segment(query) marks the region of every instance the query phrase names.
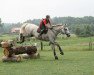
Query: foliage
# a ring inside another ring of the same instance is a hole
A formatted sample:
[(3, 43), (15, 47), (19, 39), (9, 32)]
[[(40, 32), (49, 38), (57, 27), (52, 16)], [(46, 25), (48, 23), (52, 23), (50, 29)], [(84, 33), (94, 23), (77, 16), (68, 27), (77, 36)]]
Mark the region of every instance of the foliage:
[(74, 31), (76, 35), (85, 37), (94, 36), (94, 25), (83, 24), (81, 25), (76, 26), (78, 27), (74, 27)]
[(0, 28), (2, 24), (1, 23), (1, 17), (0, 20)]
[(2, 21), (0, 17), (0, 34), (4, 32), (4, 27), (3, 29), (4, 23), (3, 25)]

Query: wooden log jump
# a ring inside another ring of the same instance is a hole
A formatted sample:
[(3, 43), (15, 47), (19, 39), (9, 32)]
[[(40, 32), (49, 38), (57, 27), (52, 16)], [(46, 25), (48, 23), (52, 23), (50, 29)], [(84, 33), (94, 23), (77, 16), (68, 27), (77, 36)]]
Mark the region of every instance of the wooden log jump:
[(30, 55), (26, 54), (22, 54), (22, 57), (25, 59), (31, 58), (34, 59), (40, 58), (40, 54), (38, 53), (37, 53)]
[(22, 58), (21, 57), (20, 55), (15, 55), (11, 57), (3, 56), (2, 59), (3, 62), (10, 62), (8, 61), (16, 62), (20, 62)]
[(3, 49), (4, 47), (4, 52), (3, 52), (5, 56), (10, 57), (14, 55), (22, 54), (27, 53), (29, 55), (35, 54), (37, 51), (37, 50), (36, 46), (21, 46), (15, 47), (11, 47), (8, 42), (3, 42), (2, 45)]
[(38, 52), (37, 54), (37, 47), (35, 46), (23, 46), (13, 47), (13, 45), (7, 42), (2, 42), (1, 44), (3, 49), (5, 50), (3, 50), (4, 56), (2, 57), (2, 61), (21, 61), (21, 56), (19, 56), (19, 54), (23, 54), (22, 57), (25, 58), (39, 58), (40, 56)]

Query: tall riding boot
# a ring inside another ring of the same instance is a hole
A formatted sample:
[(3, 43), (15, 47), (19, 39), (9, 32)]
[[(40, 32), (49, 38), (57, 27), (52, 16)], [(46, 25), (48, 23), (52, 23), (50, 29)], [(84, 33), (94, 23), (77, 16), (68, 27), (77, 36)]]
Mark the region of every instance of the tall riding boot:
[(43, 32), (41, 31), (38, 36), (40, 39), (42, 36)]

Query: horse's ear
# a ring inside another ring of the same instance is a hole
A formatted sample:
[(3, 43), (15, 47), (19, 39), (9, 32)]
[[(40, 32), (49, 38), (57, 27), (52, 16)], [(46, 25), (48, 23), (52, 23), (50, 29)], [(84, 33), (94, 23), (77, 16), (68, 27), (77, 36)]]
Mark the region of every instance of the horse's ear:
[(67, 27), (67, 24), (64, 24), (64, 27)]

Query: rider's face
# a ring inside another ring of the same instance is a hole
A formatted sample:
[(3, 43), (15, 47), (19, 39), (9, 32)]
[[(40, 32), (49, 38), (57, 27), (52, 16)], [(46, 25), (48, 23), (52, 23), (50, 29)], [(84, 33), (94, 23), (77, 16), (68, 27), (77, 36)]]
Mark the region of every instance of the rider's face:
[(48, 20), (50, 20), (50, 18), (45, 18)]

